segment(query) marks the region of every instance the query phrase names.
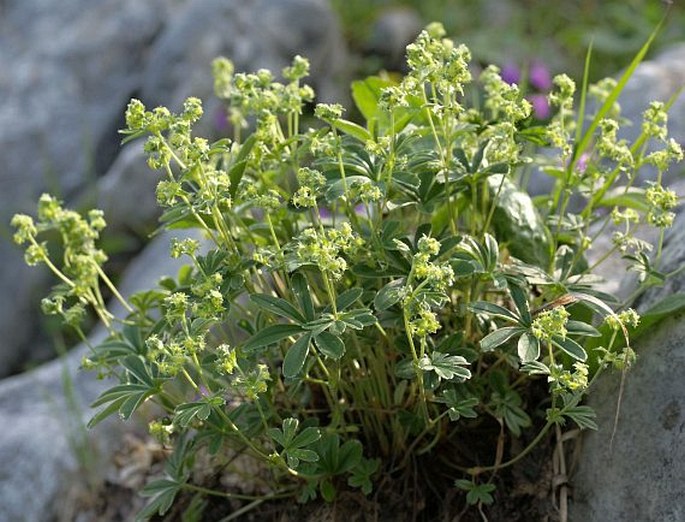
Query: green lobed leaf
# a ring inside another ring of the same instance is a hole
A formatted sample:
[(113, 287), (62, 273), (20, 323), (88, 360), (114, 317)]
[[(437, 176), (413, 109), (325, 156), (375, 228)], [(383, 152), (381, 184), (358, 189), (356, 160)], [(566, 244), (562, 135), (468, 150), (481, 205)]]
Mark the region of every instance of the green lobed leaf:
[(317, 347), (322, 354), (327, 357), (338, 361), (345, 353), (345, 346), (342, 340), (338, 337), (324, 330), (313, 339)]
[(486, 352), (490, 351), (507, 342), (514, 336), (526, 332), (525, 328), (519, 327), (502, 327), (487, 335), (480, 341), (481, 349)]
[(292, 289), (304, 313), (306, 319), (311, 321), (315, 318), (314, 307), (311, 298), (311, 292), (305, 275), (300, 272), (296, 272), (291, 276)]
[(508, 321), (523, 324), (519, 317), (509, 310), (499, 305), (485, 301), (479, 301), (468, 304), (468, 309), (474, 313), (483, 313), (493, 317), (498, 317)]
[(346, 120), (342, 119), (338, 119), (333, 122), (333, 126), (344, 133), (353, 137), (363, 143), (372, 140), (372, 137), (368, 130), (353, 122)]
[(359, 299), (363, 293), (363, 289), (358, 287), (349, 289), (339, 295), (336, 300), (336, 308), (338, 312), (344, 311), (346, 309)]
[(575, 341), (569, 338), (563, 338), (559, 336), (554, 336), (552, 339), (552, 343), (573, 358), (579, 361), (584, 362), (587, 358), (587, 354), (583, 348)]
[(309, 350), (311, 338), (311, 334), (308, 333), (300, 337), (287, 351), (284, 358), (282, 368), (283, 375), (287, 378), (294, 378), (298, 376), (304, 366)]
[(367, 121), (377, 118), (380, 114), (378, 104), (382, 89), (393, 85), (393, 82), (381, 78), (377, 76), (371, 76), (361, 80), (354, 81), (351, 86), (352, 96), (356, 106)]
[(468, 380), (471, 376), (471, 372), (466, 366), (470, 365), (464, 357), (456, 355), (450, 355), (435, 351), (430, 356), (426, 355), (419, 361), (419, 368), (424, 371), (436, 373), (441, 379), (450, 380)]
[(596, 418), (596, 413), (591, 407), (584, 405), (586, 406), (576, 406), (564, 408), (563, 413), (564, 415), (572, 420), (582, 429), (588, 429), (597, 430), (598, 428), (595, 420)]
[(299, 311), (290, 303), (284, 299), (266, 294), (252, 294), (249, 299), (262, 309), (299, 323), (305, 322), (305, 319)]
[(259, 331), (247, 341), (243, 347), (247, 351), (253, 351), (276, 343), (286, 338), (305, 331), (303, 327), (299, 325), (287, 324), (277, 324), (265, 328)]
[(530, 363), (536, 361), (540, 353), (540, 345), (539, 341), (535, 336), (528, 332), (525, 332), (519, 339), (517, 347), (517, 352), (522, 364)]
[(386, 310), (398, 303), (402, 298), (405, 282), (405, 278), (400, 278), (392, 281), (379, 290), (374, 299), (374, 306), (377, 311), (381, 311)]
[(568, 334), (575, 335), (590, 337), (598, 337), (602, 335), (596, 328), (591, 325), (581, 321), (569, 320), (566, 325), (566, 327)]
[(150, 501), (136, 516), (136, 522), (142, 522), (147, 520), (156, 514), (163, 515), (168, 512), (176, 496), (182, 487), (182, 483), (166, 478), (153, 481), (147, 484), (139, 493), (143, 496), (153, 497)]
[(229, 192), (232, 198), (235, 198), (240, 182), (244, 174), (247, 163), (247, 159), (257, 139), (256, 135), (254, 133), (242, 143), (234, 163), (229, 170), (229, 177), (230, 181)]

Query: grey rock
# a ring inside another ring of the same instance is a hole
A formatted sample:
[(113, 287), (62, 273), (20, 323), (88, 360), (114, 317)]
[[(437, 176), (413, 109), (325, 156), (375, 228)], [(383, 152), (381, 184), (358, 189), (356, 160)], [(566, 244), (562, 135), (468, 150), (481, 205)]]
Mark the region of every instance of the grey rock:
[[(685, 519), (685, 503), (682, 498), (685, 487), (685, 381), (682, 377), (685, 369), (685, 316), (681, 313), (660, 324), (651, 335), (640, 338), (635, 347), (639, 358), (637, 364), (626, 376), (622, 396), (620, 388), (621, 374), (603, 375), (589, 400), (589, 405), (597, 410), (600, 431), (585, 433), (578, 471), (572, 479), (574, 498), (570, 508), (570, 520), (574, 522), (607, 522), (648, 521), (681, 522)], [(613, 424), (619, 395), (621, 395), (621, 406), (612, 445)]]
[(369, 50), (374, 54), (381, 56), (389, 68), (398, 69), (402, 67), (404, 60), (406, 46), (414, 40), (424, 26), (423, 20), (415, 10), (408, 8), (395, 8), (384, 11), (374, 23), (369, 41)]
[(95, 207), (104, 210), (109, 231), (122, 232), (132, 232), (141, 236), (149, 234), (155, 227), (161, 211), (156, 201), (155, 188), (161, 178), (160, 172), (151, 170), (147, 164), (147, 157), (143, 151), (143, 141), (126, 144), (105, 176), (98, 180), (95, 195), (85, 196), (86, 200), (95, 199)]
[[(116, 154), (119, 140), (116, 129), (128, 99), (139, 85), (146, 45), (160, 30), (168, 0), (141, 2), (134, 0), (70, 0), (56, 4), (48, 0), (3, 1), (0, 22), (0, 139), (0, 148), (4, 151), (0, 177), (0, 225), (8, 238), (8, 223), (13, 213), (31, 211), (39, 194), (47, 189), (64, 197), (94, 180), (96, 174), (107, 168)], [(24, 269), (21, 251), (2, 240), (0, 244), (0, 260), (4, 267), (0, 274), (0, 328), (3, 332), (3, 348), (0, 352), (0, 377), (19, 370), (26, 362), (44, 359), (51, 351), (47, 342), (32, 342), (37, 325), (28, 318), (40, 316), (36, 305), (45, 276), (38, 271)]]
[[(625, 377), (624, 389), (621, 396), (621, 374), (609, 374), (601, 377), (589, 399), (589, 405), (597, 411), (599, 432), (586, 432), (577, 474), (573, 477), (574, 497), (570, 520), (580, 522), (616, 522), (630, 520), (653, 520), (679, 522), (685, 520), (685, 504), (682, 499), (685, 483), (685, 382), (682, 377), (685, 366), (685, 313), (681, 311), (658, 324), (634, 342), (634, 348), (638, 356), (637, 364)], [(667, 231), (659, 271), (670, 273), (685, 268), (685, 228), (682, 223), (683, 205), (677, 209), (676, 225)], [(664, 286), (650, 288), (631, 305), (643, 313), (666, 297), (685, 290), (685, 270), (668, 278)], [(626, 274), (620, 283), (619, 294), (624, 298), (638, 288), (635, 275)], [(620, 260), (613, 260), (606, 274), (614, 273), (614, 283), (622, 272)], [(685, 180), (680, 180), (671, 186), (681, 198), (685, 192)], [(612, 433), (619, 395), (621, 399), (618, 421), (612, 445)], [(654, 242), (656, 238), (652, 232), (650, 239)]]
[[(108, 209), (106, 216), (113, 227), (140, 234), (148, 233), (157, 214), (154, 198), (155, 174), (142, 168), (143, 156), (127, 148), (115, 162), (121, 143), (117, 130), (123, 126), (123, 113), (131, 95), (139, 96), (150, 106), (162, 104), (178, 110), (183, 99), (193, 94), (206, 100), (206, 115), (197, 133), (211, 137), (217, 130), (212, 119), (221, 108), (212, 95), (211, 60), (221, 53), (233, 59), (239, 68), (251, 71), (264, 66), (278, 71), (298, 53), (311, 58), (312, 81), (321, 101), (338, 101), (347, 91), (345, 81), (337, 81), (345, 71), (345, 52), (340, 28), (326, 0), (114, 0), (66, 0), (57, 6), (50, 0), (6, 0), (0, 3), (0, 126), (0, 147), (6, 152), (0, 172), (0, 228), (5, 229), (14, 212), (33, 212), (36, 198), (46, 189), (71, 202), (78, 194), (94, 188), (97, 195), (79, 199), (91, 206), (99, 203)], [(53, 355), (45, 338), (36, 337), (39, 298), (46, 288), (47, 274), (25, 268), (20, 250), (0, 240), (0, 330), (5, 331), (0, 358), (0, 378)], [(101, 184), (95, 181), (108, 171)]]
[[(0, 491), (0, 520), (6, 521), (46, 522), (54, 520), (56, 507), (71, 477), (84, 463), (85, 451), (95, 443), (97, 465), (104, 465), (120, 441), (123, 425), (116, 421), (99, 425), (83, 439), (83, 427), (92, 414), (88, 406), (103, 390), (112, 385), (112, 381), (98, 381), (93, 374), (78, 369), (82, 357), (88, 353), (86, 346), (79, 346), (60, 359), (53, 361), (33, 371), (0, 381)], [(169, 236), (160, 236), (147, 247), (128, 269), (121, 286), (124, 295), (152, 287), (162, 275), (175, 275), (180, 265), (168, 256)], [(105, 337), (105, 333), (100, 330), (91, 337), (91, 342), (96, 343)], [(114, 306), (112, 311), (121, 315), (121, 309)]]
[(141, 91), (143, 101), (150, 105), (164, 103), (178, 109), (187, 96), (196, 96), (206, 101), (205, 125), (200, 132), (210, 133), (213, 116), (219, 108), (218, 102), (213, 99), (213, 80), (211, 74), (211, 61), (218, 56), (225, 56), (234, 61), (237, 70), (253, 71), (263, 67), (278, 74), (284, 66), (289, 65), (296, 54), (307, 57), (311, 64), (311, 78), (306, 80), (314, 87), (321, 101), (339, 101), (347, 90), (345, 83), (338, 81), (345, 70), (345, 48), (340, 28), (334, 15), (325, 0), (190, 0), (171, 22), (152, 47)]

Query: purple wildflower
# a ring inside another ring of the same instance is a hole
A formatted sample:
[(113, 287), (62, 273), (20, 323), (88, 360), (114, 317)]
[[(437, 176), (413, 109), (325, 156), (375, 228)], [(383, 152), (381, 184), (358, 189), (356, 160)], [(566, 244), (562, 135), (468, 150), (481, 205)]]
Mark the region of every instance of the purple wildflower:
[(587, 167), (590, 157), (591, 156), (587, 153), (582, 153), (580, 157), (578, 159), (576, 163), (576, 171), (582, 174), (584, 173)]
[(223, 133), (227, 132), (229, 129), (229, 124), (227, 115), (226, 111), (224, 107), (218, 107), (214, 114), (214, 125), (216, 130)]
[(510, 62), (503, 66), (501, 72), (501, 76), (502, 80), (509, 84), (519, 84), (521, 76), (520, 71), (516, 65)]
[(532, 63), (530, 68), (529, 75), (530, 84), (537, 89), (544, 92), (549, 91), (552, 86), (552, 80), (548, 67), (542, 62), (537, 60)]
[(551, 111), (549, 103), (545, 94), (532, 94), (527, 97), (528, 100), (532, 105), (535, 118), (539, 120), (545, 120), (549, 118), (551, 114)]

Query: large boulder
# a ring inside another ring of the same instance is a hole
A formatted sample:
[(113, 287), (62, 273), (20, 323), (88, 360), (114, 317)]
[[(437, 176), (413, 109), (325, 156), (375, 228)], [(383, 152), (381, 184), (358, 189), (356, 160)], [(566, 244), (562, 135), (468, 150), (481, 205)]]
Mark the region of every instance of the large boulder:
[(211, 61), (218, 56), (225, 56), (233, 60), (237, 70), (252, 71), (262, 68), (268, 69), (278, 75), (284, 66), (289, 65), (296, 54), (307, 57), (311, 64), (311, 78), (304, 80), (314, 87), (320, 101), (340, 101), (347, 92), (347, 83), (342, 77), (345, 70), (345, 48), (340, 27), (326, 0), (189, 0), (152, 46), (141, 89), (141, 100), (150, 105), (166, 104), (178, 110), (186, 97), (195, 96), (205, 100), (205, 116), (201, 123), (201, 133), (210, 134), (220, 107), (219, 101), (212, 97), (213, 81), (211, 74)]
[[(88, 405), (113, 381), (99, 381), (94, 374), (79, 369), (80, 361), (88, 352), (87, 346), (79, 346), (60, 359), (51, 362), (33, 371), (5, 379), (0, 382), (0, 479), (0, 520), (6, 521), (47, 522), (55, 519), (56, 503), (64, 499), (62, 495), (70, 486), (69, 480), (76, 472), (86, 468), (102, 473), (113, 452), (121, 442), (123, 424), (116, 421), (103, 423), (90, 432), (85, 433), (85, 423), (93, 414)], [(157, 280), (164, 275), (176, 276), (180, 262), (169, 257), (169, 236), (163, 235), (154, 240), (129, 267), (122, 282), (121, 288), (124, 295), (153, 287)], [(103, 340), (105, 333), (100, 330), (91, 337), (91, 344)]]
[[(69, 0), (56, 4), (48, 0), (11, 0), (3, 3), (0, 23), (0, 139), (3, 158), (0, 180), (0, 222), (5, 230), (14, 212), (32, 210), (41, 191), (50, 190), (65, 197), (90, 182), (110, 164), (117, 152), (117, 127), (128, 99), (140, 85), (147, 43), (155, 38), (162, 27), (170, 0), (151, 0), (145, 3), (134, 0)], [(45, 280), (39, 271), (24, 268), (21, 252), (6, 241), (0, 241), (0, 328), (3, 332), (3, 345), (0, 351), (0, 377), (19, 370), (28, 361), (42, 359), (53, 352), (49, 342), (31, 342), (37, 324), (29, 318), (38, 316), (36, 288)]]
[[(148, 233), (154, 226), (156, 215), (152, 189), (158, 177), (146, 167), (139, 148), (128, 148), (118, 160), (123, 113), (130, 97), (138, 96), (151, 106), (162, 104), (178, 109), (184, 97), (192, 95), (208, 100), (201, 132), (210, 135), (219, 131), (212, 119), (221, 111), (217, 100), (212, 100), (211, 60), (221, 54), (233, 59), (239, 69), (252, 70), (264, 66), (278, 71), (299, 53), (312, 59), (312, 83), (325, 101), (338, 97), (346, 85), (337, 78), (344, 70), (344, 45), (336, 19), (325, 0), (71, 0), (56, 4), (48, 0), (11, 0), (2, 2), (0, 22), (0, 145), (5, 152), (0, 179), (0, 222), (8, 238), (7, 223), (15, 212), (31, 212), (40, 193), (48, 190), (71, 202), (88, 188), (96, 195), (77, 200), (100, 203), (116, 211), (107, 215), (114, 231)], [(25, 268), (20, 250), (0, 240), (0, 330), (5, 332), (0, 357), (0, 378), (54, 355), (48, 339), (36, 337), (39, 298), (46, 286), (46, 273)], [(110, 170), (101, 186), (96, 181)]]
[[(685, 490), (685, 369), (685, 311), (681, 310), (655, 326), (633, 344), (639, 359), (633, 369), (624, 376), (617, 374), (601, 376), (588, 402), (597, 411), (599, 432), (586, 432), (577, 474), (573, 477), (574, 499), (571, 512), (573, 521), (619, 522), (628, 520), (677, 522), (685, 520), (685, 506), (682, 495)], [(682, 225), (683, 213), (681, 208), (674, 227), (667, 232), (659, 269), (665, 273), (674, 273), (664, 286), (649, 288), (633, 305), (643, 313), (666, 297), (685, 290), (685, 229)], [(634, 278), (628, 274), (621, 287), (633, 289), (637, 286)], [(614, 428), (614, 421), (620, 399), (618, 422)], [(676, 184), (681, 195), (682, 182)]]
[[(685, 520), (685, 504), (682, 499), (685, 488), (685, 381), (682, 376), (685, 369), (685, 314), (681, 313), (661, 323), (651, 335), (642, 337), (635, 345), (639, 361), (626, 376), (622, 389), (620, 373), (604, 376), (590, 397), (589, 403), (598, 413), (599, 431), (586, 433), (584, 437), (578, 471), (572, 479), (574, 496), (570, 511), (572, 522), (608, 522), (647, 521), (680, 522)], [(621, 406), (615, 431), (613, 426), (619, 398)]]

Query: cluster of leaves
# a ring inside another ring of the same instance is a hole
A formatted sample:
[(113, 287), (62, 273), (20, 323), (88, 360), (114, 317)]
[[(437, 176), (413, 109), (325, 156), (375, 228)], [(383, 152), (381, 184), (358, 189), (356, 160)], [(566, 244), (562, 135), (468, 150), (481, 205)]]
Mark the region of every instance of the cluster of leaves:
[[(581, 92), (581, 113), (574, 110), (574, 84), (566, 75), (555, 78), (550, 102), (559, 109), (548, 125), (538, 127), (517, 86), (503, 82), (496, 67), (486, 69), (478, 84), (472, 86), (468, 49), (445, 39), (441, 25), (432, 23), (407, 50), (409, 74), (398, 83), (375, 76), (353, 84), (352, 93), (365, 125), (346, 120), (339, 105), (318, 105), (315, 112), (323, 125), (300, 132), (300, 115), (314, 93), (300, 83), (309, 66), (300, 56), (283, 72), (287, 84), (276, 83), (270, 73), (236, 74), (230, 61), (219, 59), (214, 64), (216, 93), (227, 102), (235, 136), (212, 142), (192, 135), (192, 125), (203, 115), (200, 100), (190, 98), (179, 115), (132, 100), (126, 114), (126, 140), (145, 136), (150, 166), (164, 173), (157, 190), (162, 228), (179, 233), (198, 228), (203, 239), (188, 235), (172, 241), (171, 255), (189, 260), (177, 276), (124, 300), (129, 315), (117, 321), (106, 310), (99, 293), (103, 255), (92, 245), (103, 222), (97, 212), (84, 221), (47, 196), (41, 200), (37, 225), (30, 216), (16, 216), (17, 242), (28, 243), (27, 260), (47, 263), (62, 281), (48, 302), (59, 303), (62, 295), (96, 309), (110, 330), (110, 338), (93, 348), (85, 364), (115, 377), (119, 382), (97, 399), (92, 426), (115, 412), (127, 419), (147, 401), (157, 404), (149, 431), (162, 442), (175, 448), (165, 476), (144, 488), (151, 502), (140, 518), (167, 511), (178, 492), (191, 487), (193, 458), (200, 450), (210, 453), (218, 471), (229, 465), (236, 449), (270, 466), (269, 495), (331, 500), (346, 486), (369, 494), (384, 474), (408, 469), (416, 456), (438, 450), (441, 444), (489, 419), (501, 426), (503, 437), (538, 441), (553, 427), (573, 422), (582, 428), (595, 428), (592, 411), (580, 402), (594, 379), (609, 365), (625, 368), (633, 359), (627, 334), (639, 318), (600, 290), (585, 258), (594, 225), (615, 221), (626, 224), (614, 247), (636, 264), (650, 262), (645, 284), (653, 284), (660, 260), (632, 236), (636, 222), (667, 228), (674, 195), (658, 181), (645, 190), (632, 187), (638, 169), (649, 162), (661, 172), (683, 156), (679, 146), (666, 136), (666, 106), (654, 103), (646, 113), (642, 135), (631, 145), (616, 138), (617, 98), (627, 78)], [(487, 455), (453, 455), (466, 469), (456, 482), (472, 504), (492, 502), (490, 473), (514, 463), (493, 446)], [(534, 147), (542, 145), (557, 152), (543, 167), (557, 181), (553, 192), (535, 202), (518, 185), (522, 171), (532, 166)], [(65, 268), (59, 268), (35, 236), (52, 227), (62, 231)], [(583, 124), (586, 91), (603, 97), (586, 130)], [(527, 390), (537, 382), (548, 389), (546, 413), (531, 398)], [(585, 206), (577, 214), (566, 211), (573, 195), (584, 195)], [(255, 130), (243, 141), (241, 137), (251, 120)]]

